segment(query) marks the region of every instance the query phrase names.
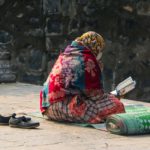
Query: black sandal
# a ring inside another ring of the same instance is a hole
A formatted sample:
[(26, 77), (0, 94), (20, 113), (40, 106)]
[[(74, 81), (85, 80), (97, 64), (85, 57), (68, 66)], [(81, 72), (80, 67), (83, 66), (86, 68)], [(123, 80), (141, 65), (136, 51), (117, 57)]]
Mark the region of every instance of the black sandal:
[(0, 125), (9, 125), (9, 121), (12, 116), (12, 115), (6, 117), (1, 115), (0, 116)]
[(16, 118), (16, 114), (12, 115), (12, 116), (9, 121), (9, 126), (12, 127), (20, 128), (29, 129), (38, 127), (40, 124), (39, 122), (33, 122), (31, 119), (31, 118), (23, 116), (21, 117)]

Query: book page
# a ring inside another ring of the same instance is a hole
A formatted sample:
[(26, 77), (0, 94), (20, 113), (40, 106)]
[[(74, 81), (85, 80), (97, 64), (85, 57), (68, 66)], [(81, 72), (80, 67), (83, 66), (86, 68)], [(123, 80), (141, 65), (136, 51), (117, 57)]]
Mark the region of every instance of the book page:
[(133, 89), (135, 88), (136, 82), (130, 77), (129, 77), (117, 85), (116, 89), (114, 91), (110, 92), (111, 94), (116, 95), (123, 95), (127, 93)]

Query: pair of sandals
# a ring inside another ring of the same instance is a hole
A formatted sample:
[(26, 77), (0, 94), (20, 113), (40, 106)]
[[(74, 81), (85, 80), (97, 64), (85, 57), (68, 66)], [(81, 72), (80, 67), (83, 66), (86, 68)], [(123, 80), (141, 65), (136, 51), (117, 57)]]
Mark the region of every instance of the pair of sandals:
[(16, 114), (15, 113), (11, 115), (6, 117), (1, 115), (0, 116), (0, 125), (9, 125), (11, 127), (21, 128), (30, 129), (38, 127), (40, 124), (41, 123), (32, 121), (30, 117), (20, 116), (22, 117), (16, 117)]

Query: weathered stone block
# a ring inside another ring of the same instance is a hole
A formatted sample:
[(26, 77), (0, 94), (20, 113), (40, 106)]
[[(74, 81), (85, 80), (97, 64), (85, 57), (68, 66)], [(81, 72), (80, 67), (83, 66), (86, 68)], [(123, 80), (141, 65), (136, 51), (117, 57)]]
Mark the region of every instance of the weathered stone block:
[(45, 32), (46, 30), (46, 35), (49, 36), (62, 35), (62, 30), (63, 26), (61, 20), (60, 18), (60, 20), (56, 18), (47, 18)]
[(0, 60), (0, 69), (3, 68), (11, 68), (10, 61), (8, 60)]
[(42, 84), (43, 82), (43, 74), (41, 73), (37, 74), (39, 73), (35, 74), (34, 74), (27, 72), (28, 73), (24, 73), (21, 78), (20, 80), (26, 82), (32, 83), (35, 84), (35, 83), (38, 84)]
[(15, 82), (16, 80), (16, 75), (11, 73), (7, 73), (5, 74), (0, 74), (0, 82)]
[(52, 0), (44, 0), (43, 3), (44, 14), (50, 15), (51, 14), (56, 14), (60, 13), (60, 6), (61, 0), (54, 0), (56, 1)]
[(146, 1), (140, 1), (136, 4), (137, 10), (137, 14), (139, 15), (150, 16), (150, 2), (148, 0)]
[(28, 36), (39, 37), (44, 37), (44, 33), (43, 29), (39, 28), (35, 29), (32, 29), (24, 33), (24, 35)]
[(0, 0), (0, 6), (2, 6), (5, 2), (5, 0)]
[(33, 70), (37, 70), (44, 71), (46, 67), (46, 54), (41, 51), (42, 50), (32, 49), (29, 54), (28, 62), (27, 65), (28, 63), (27, 67), (30, 71), (30, 69)]
[(0, 31), (0, 46), (6, 45), (10, 43), (11, 43), (12, 39), (12, 37), (8, 32), (4, 31)]
[(10, 52), (6, 51), (0, 51), (0, 60), (9, 60), (11, 56), (10, 57)]

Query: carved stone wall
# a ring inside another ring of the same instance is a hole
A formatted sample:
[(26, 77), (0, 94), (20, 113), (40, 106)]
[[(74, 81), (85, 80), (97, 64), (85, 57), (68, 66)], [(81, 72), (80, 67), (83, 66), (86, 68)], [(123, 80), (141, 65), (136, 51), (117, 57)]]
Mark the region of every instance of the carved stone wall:
[(9, 49), (11, 45), (11, 42), (12, 38), (7, 32), (1, 31), (0, 34), (0, 82), (14, 82), (16, 80), (16, 76), (15, 72), (12, 71), (12, 66), (10, 60), (11, 58), (10, 49)]
[[(113, 89), (119, 82), (131, 75), (137, 82), (136, 89), (127, 95), (126, 98), (139, 99), (145, 101), (149, 101), (150, 91), (150, 68), (149, 70), (150, 62), (150, 51), (149, 53), (150, 45), (150, 4), (149, 0), (125, 0), (108, 0), (110, 1), (102, 0), (31, 0), (0, 0), (0, 33), (4, 34), (9, 34), (11, 38), (11, 44), (6, 46), (1, 46), (0, 53), (0, 80), (5, 82), (8, 75), (15, 75), (12, 77), (8, 77), (15, 81), (16, 79), (23, 82), (42, 84), (46, 78), (60, 52), (76, 37), (86, 31), (93, 30), (103, 35), (106, 42), (103, 58), (104, 66), (104, 83), (106, 91)], [(4, 68), (6, 68), (8, 62), (11, 64), (9, 68), (4, 74)], [(0, 41), (1, 45), (5, 45), (0, 36)], [(7, 74), (8, 70), (11, 72)]]

